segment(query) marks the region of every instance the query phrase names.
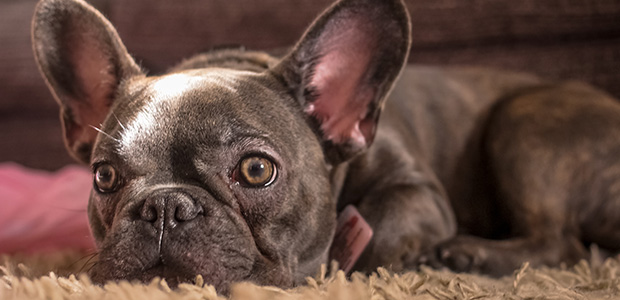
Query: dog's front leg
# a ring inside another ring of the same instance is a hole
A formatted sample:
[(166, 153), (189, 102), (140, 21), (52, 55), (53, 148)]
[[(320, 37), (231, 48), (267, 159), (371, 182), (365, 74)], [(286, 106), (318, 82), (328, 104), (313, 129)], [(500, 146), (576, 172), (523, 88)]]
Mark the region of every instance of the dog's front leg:
[(454, 236), (455, 232), (454, 218), (445, 198), (442, 194), (435, 190), (430, 186), (398, 185), (387, 187), (371, 192), (360, 202), (358, 209), (373, 229), (374, 236), (359, 260), (356, 269), (366, 271), (373, 271), (380, 266), (387, 267), (394, 271), (399, 271), (410, 268), (415, 267), (421, 253), (443, 241)]
[(355, 265), (354, 270), (369, 272), (375, 271), (381, 265), (395, 271), (416, 267), (421, 253), (444, 241), (454, 237), (456, 233), (455, 217), (444, 191), (433, 175), (420, 165), (422, 163), (409, 156), (397, 155), (393, 152), (401, 153), (400, 145), (386, 142), (382, 136), (366, 155), (359, 157), (349, 165), (344, 186), (340, 194), (340, 206), (354, 204), (373, 230), (373, 237)]

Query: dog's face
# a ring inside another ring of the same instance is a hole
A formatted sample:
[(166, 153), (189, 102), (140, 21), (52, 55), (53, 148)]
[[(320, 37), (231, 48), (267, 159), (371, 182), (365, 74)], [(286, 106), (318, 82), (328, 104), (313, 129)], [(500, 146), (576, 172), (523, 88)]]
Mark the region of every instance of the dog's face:
[(174, 283), (193, 280), (199, 274), (221, 291), (226, 291), (230, 282), (244, 280), (287, 287), (301, 281), (325, 262), (335, 227), (336, 205), (329, 179), (329, 168), (364, 150), (372, 142), (382, 103), (406, 60), (409, 47), (409, 26), (406, 11), (400, 1), (368, 0), (343, 0), (325, 12), (304, 35), (292, 52), (271, 68), (261, 73), (221, 68), (191, 69), (154, 77), (146, 76), (127, 53), (113, 26), (85, 2), (69, 0), (44, 0), (38, 5), (33, 25), (33, 42), (37, 62), (60, 106), (66, 145), (73, 156), (92, 167), (94, 182), (89, 205), (89, 216), (92, 230), (100, 250), (100, 257), (91, 274), (95, 281), (122, 279), (148, 280), (158, 275)]
[[(259, 282), (288, 286), (311, 270), (303, 270), (324, 261), (334, 227), (335, 211), (320, 143), (290, 101), (273, 101), (286, 97), (276, 87), (280, 84), (268, 76), (235, 70), (214, 69), (187, 71), (155, 78), (140, 78), (124, 84), (123, 99), (112, 109), (113, 117), (107, 119), (93, 149), (91, 160), (95, 175), (95, 187), (90, 198), (90, 219), (101, 247), (100, 261), (93, 270), (94, 279), (140, 278), (146, 280), (157, 276), (188, 281), (200, 273), (208, 282), (217, 286), (226, 282), (248, 279)], [(308, 260), (299, 262), (299, 255)]]

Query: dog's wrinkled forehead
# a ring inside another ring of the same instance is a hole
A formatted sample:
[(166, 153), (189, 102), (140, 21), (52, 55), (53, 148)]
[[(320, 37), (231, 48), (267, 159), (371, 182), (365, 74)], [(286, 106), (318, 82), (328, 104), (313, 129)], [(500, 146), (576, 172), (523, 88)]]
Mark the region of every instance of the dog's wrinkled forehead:
[[(202, 81), (222, 81), (215, 78), (211, 78), (207, 79), (186, 74), (174, 74), (154, 81), (146, 90), (148, 100), (146, 100), (143, 108), (123, 126), (120, 139), (119, 152), (126, 154), (141, 145), (152, 136), (156, 136), (158, 132), (165, 132), (165, 122), (163, 122), (166, 117), (180, 110), (186, 100), (181, 97), (184, 93), (193, 89)], [(206, 102), (211, 99), (205, 99)]]
[(251, 97), (251, 93), (255, 95), (270, 95), (269, 90), (251, 79), (252, 75), (247, 72), (219, 69), (209, 71), (194, 72), (188, 71), (164, 76), (150, 80), (141, 90), (136, 97), (140, 97), (141, 107), (132, 115), (119, 120), (119, 131), (117, 143), (117, 149), (120, 156), (142, 165), (151, 160), (161, 162), (163, 158), (156, 156), (169, 155), (180, 150), (189, 151), (191, 147), (214, 148), (231, 142), (242, 134), (253, 135), (260, 135), (260, 124), (248, 124), (248, 112), (260, 114), (255, 108), (230, 104), (234, 102), (247, 103), (250, 107), (261, 99), (242, 99)]

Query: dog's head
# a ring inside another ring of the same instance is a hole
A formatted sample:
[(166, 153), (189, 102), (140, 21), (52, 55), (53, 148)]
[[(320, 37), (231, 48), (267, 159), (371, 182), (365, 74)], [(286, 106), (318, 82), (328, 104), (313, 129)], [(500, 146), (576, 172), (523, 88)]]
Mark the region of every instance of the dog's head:
[(80, 0), (44, 0), (37, 7), (33, 24), (34, 52), (41, 71), (60, 106), (65, 141), (70, 153), (78, 160), (93, 167), (94, 183), (88, 210), (92, 230), (100, 251), (100, 258), (91, 273), (94, 280), (134, 279), (147, 280), (158, 275), (174, 282), (192, 280), (198, 273), (223, 292), (231, 281), (249, 280), (262, 284), (290, 286), (313, 274), (321, 263), (325, 263), (335, 228), (336, 204), (329, 182), (329, 167), (365, 150), (372, 142), (382, 104), (404, 64), (409, 50), (409, 23), (405, 8), (400, 0), (343, 0), (332, 6), (315, 21), (291, 52), (276, 64), (261, 73), (220, 68), (189, 69), (158, 76), (147, 76), (129, 55), (111, 24), (95, 9)]

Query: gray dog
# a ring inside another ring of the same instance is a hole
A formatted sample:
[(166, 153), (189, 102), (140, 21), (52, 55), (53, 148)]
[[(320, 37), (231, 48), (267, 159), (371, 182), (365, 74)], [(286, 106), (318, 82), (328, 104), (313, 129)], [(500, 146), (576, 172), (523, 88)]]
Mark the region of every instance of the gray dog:
[[(573, 263), (588, 255), (587, 246), (594, 243), (613, 252), (620, 249), (620, 104), (609, 96), (584, 84), (547, 82), (531, 76), (477, 69), (440, 69), (405, 66), (410, 48), (410, 26), (407, 12), (401, 0), (342, 0), (330, 7), (314, 22), (290, 53), (279, 59), (262, 52), (216, 51), (191, 58), (161, 76), (147, 76), (128, 54), (112, 25), (87, 3), (76, 0), (43, 0), (37, 7), (33, 24), (33, 44), (38, 65), (59, 105), (66, 144), (74, 158), (93, 167), (94, 183), (88, 209), (92, 231), (100, 250), (99, 261), (90, 272), (94, 281), (164, 277), (172, 284), (193, 279), (198, 273), (223, 293), (231, 282), (245, 280), (286, 287), (302, 282), (331, 257), (345, 260), (355, 270), (370, 271), (381, 265), (397, 271), (415, 267), (421, 263), (495, 275), (507, 274), (527, 260), (534, 265)], [(375, 233), (366, 247), (354, 237), (370, 238), (369, 229)], [(338, 230), (338, 214), (348, 211)]]

